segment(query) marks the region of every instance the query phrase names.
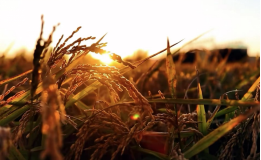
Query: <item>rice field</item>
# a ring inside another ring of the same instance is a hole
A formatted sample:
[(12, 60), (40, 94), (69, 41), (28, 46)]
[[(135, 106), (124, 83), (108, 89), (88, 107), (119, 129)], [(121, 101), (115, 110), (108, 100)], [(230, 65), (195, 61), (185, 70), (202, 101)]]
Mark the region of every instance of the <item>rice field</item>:
[[(182, 41), (171, 44), (166, 38), (166, 48), (150, 56), (142, 55), (123, 60), (118, 54), (106, 51), (106, 44), (102, 41), (104, 37), (75, 37), (75, 35), (82, 27), (78, 27), (69, 37), (61, 37), (58, 42), (52, 42), (52, 34), (58, 29), (56, 25), (46, 41), (42, 37), (44, 30), (44, 21), (42, 16), (41, 32), (33, 54), (33, 60), (26, 60), (23, 55), (18, 55), (11, 60), (0, 56), (0, 159), (21, 160), (30, 159), (76, 160), (85, 159), (97, 160), (101, 159), (166, 160), (203, 160), (216, 159), (227, 160), (238, 159), (246, 160), (260, 159), (260, 114), (259, 110), (260, 100), (260, 64), (258, 56), (252, 64), (245, 60), (229, 63), (229, 54), (223, 57), (218, 54), (213, 54), (207, 50), (194, 50), (196, 57), (191, 63), (184, 63), (185, 54), (181, 49), (201, 37), (201, 35), (175, 50), (171, 48)], [(102, 55), (109, 55), (114, 62), (110, 65), (106, 65), (90, 56), (90, 52)], [(151, 61), (151, 58), (164, 53), (165, 58)], [(84, 40), (94, 42), (89, 46), (83, 45)], [(49, 47), (51, 43), (57, 44), (54, 48)], [(72, 43), (67, 44), (69, 39), (75, 39)], [(181, 57), (176, 59), (177, 54)]]

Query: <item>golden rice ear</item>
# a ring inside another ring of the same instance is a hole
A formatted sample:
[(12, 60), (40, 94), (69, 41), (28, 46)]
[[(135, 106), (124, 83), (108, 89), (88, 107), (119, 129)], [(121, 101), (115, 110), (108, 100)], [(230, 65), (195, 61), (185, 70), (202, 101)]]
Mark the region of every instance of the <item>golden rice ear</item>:
[(56, 159), (60, 160), (64, 158), (60, 152), (60, 148), (62, 147), (62, 137), (61, 122), (65, 123), (66, 117), (65, 108), (61, 99), (57, 84), (55, 82), (52, 76), (48, 75), (44, 78), (43, 83), (43, 89), (41, 98), (42, 130), (42, 134), (46, 136), (45, 145), (46, 146), (44, 150), (43, 150), (41, 154), (41, 158), (45, 158), (48, 154), (49, 155), (54, 159)]
[(5, 91), (7, 87), (7, 86), (6, 84), (5, 89), (2, 95), (0, 95), (0, 106), (6, 104), (10, 102), (14, 99), (17, 98), (24, 93), (26, 92), (23, 90), (18, 92), (13, 96), (9, 97), (5, 102), (4, 97), (8, 96), (12, 91), (18, 87), (19, 87), (24, 84), (25, 84), (25, 83), (28, 79), (27, 77), (25, 78), (20, 82), (18, 83), (14, 86), (12, 86), (9, 90)]
[[(42, 22), (40, 36), (37, 41), (36, 47), (33, 54), (33, 66), (34, 66), (32, 71), (32, 75), (31, 92), (31, 101), (33, 101), (33, 98), (35, 94), (36, 90), (40, 80), (41, 65), (40, 60), (43, 59), (47, 51), (47, 49), (51, 43), (52, 41), (52, 36), (56, 28), (56, 26), (53, 26), (53, 29), (49, 36), (47, 40), (45, 42), (42, 38), (43, 30), (44, 23), (43, 16), (42, 14), (41, 19)], [(43, 43), (43, 44), (40, 43), (44, 42)]]

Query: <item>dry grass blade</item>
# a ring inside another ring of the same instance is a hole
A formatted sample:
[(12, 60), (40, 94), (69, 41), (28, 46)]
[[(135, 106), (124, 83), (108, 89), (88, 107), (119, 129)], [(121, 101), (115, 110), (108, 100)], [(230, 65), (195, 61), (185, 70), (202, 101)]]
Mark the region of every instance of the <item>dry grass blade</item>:
[(250, 110), (246, 113), (235, 118), (225, 124), (224, 124), (213, 131), (204, 137), (195, 144), (188, 150), (184, 153), (185, 157), (189, 159), (190, 158), (199, 153), (208, 147), (216, 141), (227, 133), (237, 125), (248, 118), (250, 116), (260, 108), (258, 107), (254, 107), (254, 108)]
[(167, 51), (166, 66), (168, 81), (169, 90), (171, 94), (171, 96), (174, 100), (175, 99), (177, 95), (176, 94), (176, 87), (177, 83), (176, 70), (175, 65), (173, 61), (173, 58), (170, 51), (169, 40), (168, 38), (167, 40)]
[[(142, 60), (138, 61), (134, 63), (135, 67), (137, 67), (144, 63), (144, 62), (157, 55), (167, 50), (167, 49), (168, 48), (164, 49), (146, 58)], [(127, 67), (123, 67), (125, 68), (120, 69), (120, 73), (122, 73), (122, 74), (127, 72), (129, 68)], [(170, 46), (170, 48), (176, 45), (182, 41), (184, 40), (182, 40)]]
[[(149, 59), (156, 56), (157, 55), (169, 49), (170, 50), (170, 48), (178, 44), (184, 40), (180, 40), (180, 41), (172, 45), (167, 47), (167, 48), (160, 51), (144, 59), (137, 62), (139, 64), (135, 65), (138, 67), (139, 66)], [(168, 52), (170, 53), (170, 51)]]
[(178, 49), (175, 51), (173, 55), (174, 55), (180, 51), (181, 49), (195, 41), (204, 35), (213, 30), (212, 28), (211, 30), (209, 30), (201, 34), (188, 42), (183, 45)]
[[(142, 78), (146, 77), (147, 75), (155, 65), (158, 61), (155, 61), (147, 71), (148, 72), (143, 73), (136, 81), (135, 83), (136, 85), (140, 82)], [(144, 84), (143, 83), (143, 85), (144, 85)]]
[[(174, 99), (178, 98), (177, 97), (176, 89), (177, 85), (176, 69), (175, 66), (171, 52), (170, 53), (169, 39), (167, 39), (167, 50), (166, 65), (166, 69), (168, 81), (168, 85), (170, 93), (171, 93), (171, 97)], [(175, 118), (175, 127), (177, 127), (178, 132), (178, 136), (180, 147), (181, 149), (182, 147), (181, 142), (180, 133), (178, 125), (178, 115), (179, 117), (176, 106), (174, 103), (174, 109), (176, 113)], [(171, 128), (172, 131), (169, 144), (172, 146), (170, 147), (169, 148), (168, 154), (169, 153), (171, 153), (172, 149), (173, 151), (174, 135), (174, 127)]]
[[(212, 31), (210, 30), (208, 31), (207, 31), (198, 36), (190, 41), (186, 43), (177, 49), (173, 54), (174, 55), (180, 51), (181, 49), (195, 41), (210, 31)], [(155, 69), (152, 70), (148, 75), (149, 78), (154, 73), (164, 64), (164, 60), (161, 60), (155, 68)], [(122, 70), (121, 68), (121, 73), (125, 73), (128, 71), (124, 70), (126, 71), (123, 70), (127, 68), (123, 68)], [(167, 49), (167, 48), (163, 50), (161, 51), (163, 52), (158, 52), (158, 54), (164, 52), (162, 51), (166, 51)], [(172, 47), (173, 45), (169, 46)], [(173, 44), (175, 45), (177, 44)]]

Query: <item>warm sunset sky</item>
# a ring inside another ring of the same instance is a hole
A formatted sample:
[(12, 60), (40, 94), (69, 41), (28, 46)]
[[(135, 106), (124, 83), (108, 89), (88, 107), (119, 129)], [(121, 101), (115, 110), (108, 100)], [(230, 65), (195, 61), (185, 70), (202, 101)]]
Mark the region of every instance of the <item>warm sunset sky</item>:
[(123, 56), (130, 55), (137, 49), (142, 49), (146, 50), (151, 54), (166, 48), (166, 39), (169, 37), (171, 45), (185, 37), (185, 42), (210, 29), (215, 29), (202, 38), (202, 40), (212, 38), (212, 41), (204, 44), (198, 44), (200, 47), (206, 45), (206, 47), (223, 46), (229, 42), (231, 44), (239, 42), (244, 46), (248, 46), (248, 53), (253, 56), (260, 52), (260, 2), (256, 0), (177, 0), (173, 1), (161, 0), (156, 1), (152, 0), (128, 1), (99, 0), (87, 1), (48, 1), (4, 0), (0, 0), (0, 56), (13, 42), (14, 44), (9, 54), (10, 55), (16, 50), (25, 47), (32, 52), (40, 32), (40, 20), (41, 14), (44, 14), (45, 25), (44, 28), (44, 38), (47, 38), (52, 29), (52, 26), (59, 22), (61, 23), (54, 34), (53, 43), (54, 46), (63, 33), (67, 38), (79, 25), (83, 28), (75, 35), (73, 40), (79, 37), (84, 37), (93, 36), (100, 38), (103, 34), (108, 33), (102, 42), (108, 42), (108, 46), (105, 49)]

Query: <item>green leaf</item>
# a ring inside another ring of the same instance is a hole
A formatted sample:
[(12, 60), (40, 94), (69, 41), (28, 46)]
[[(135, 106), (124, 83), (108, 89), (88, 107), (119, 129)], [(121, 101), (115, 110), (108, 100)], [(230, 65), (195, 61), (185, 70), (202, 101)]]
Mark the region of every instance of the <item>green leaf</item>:
[[(159, 103), (182, 104), (197, 104), (202, 105), (200, 104), (211, 105), (218, 105), (237, 106), (246, 106), (244, 107), (251, 106), (260, 105), (260, 103), (252, 100), (247, 101), (239, 100), (229, 100), (211, 99), (177, 99), (167, 98), (165, 99), (158, 99), (148, 100), (149, 103)], [(133, 102), (127, 102), (130, 103), (135, 103)]]
[(20, 108), (14, 112), (3, 118), (1, 118), (0, 122), (0, 126), (4, 126), (6, 125), (20, 116), (30, 108), (30, 107), (31, 106), (28, 105), (24, 106)]
[[(197, 115), (198, 119), (199, 120), (197, 121), (201, 123), (198, 123), (198, 126), (199, 131), (204, 135), (208, 134), (207, 133), (207, 129), (206, 131), (207, 127), (206, 120), (206, 115), (204, 105), (197, 105), (196, 112), (197, 110), (198, 117)], [(199, 99), (203, 99), (202, 91), (200, 85), (200, 83), (198, 83), (198, 93)]]
[(207, 131), (209, 129), (211, 124), (213, 121), (213, 120), (215, 117), (217, 113), (220, 108), (220, 105), (216, 106), (216, 107), (213, 113), (212, 112), (212, 116), (207, 120)]
[[(242, 97), (241, 101), (243, 102), (246, 102), (251, 99), (253, 95), (252, 95), (255, 91), (260, 82), (260, 76), (253, 84), (249, 89), (247, 93), (244, 93), (246, 94)], [(232, 104), (227, 106), (231, 106), (226, 108), (222, 110), (221, 110), (217, 113), (215, 117), (218, 117), (234, 111), (238, 109), (238, 106), (241, 106), (237, 104)]]
[(99, 87), (103, 85), (100, 82), (96, 81), (94, 82), (85, 88), (75, 95), (70, 99), (69, 100), (66, 104), (65, 106), (66, 108), (72, 105), (80, 100), (90, 93), (97, 89)]
[[(207, 133), (207, 129), (206, 116), (204, 105), (197, 105), (196, 112), (197, 110), (197, 121), (199, 122), (198, 125), (198, 129), (204, 136), (207, 135), (208, 131)], [(199, 80), (198, 78), (198, 97), (199, 99), (203, 99), (203, 96)], [(205, 151), (207, 153), (209, 152), (207, 148)]]
[(202, 151), (207, 148), (227, 133), (237, 125), (248, 118), (250, 116), (256, 111), (259, 110), (259, 107), (254, 107), (254, 108), (250, 110), (246, 113), (235, 118), (225, 124), (222, 125), (207, 135), (201, 139), (194, 145), (188, 150), (184, 153), (185, 158), (187, 158), (189, 159)]
[(23, 156), (19, 151), (20, 150), (16, 149), (16, 146), (15, 148), (12, 144), (9, 150), (9, 152), (8, 159), (13, 160), (17, 159), (18, 160), (26, 160)]

